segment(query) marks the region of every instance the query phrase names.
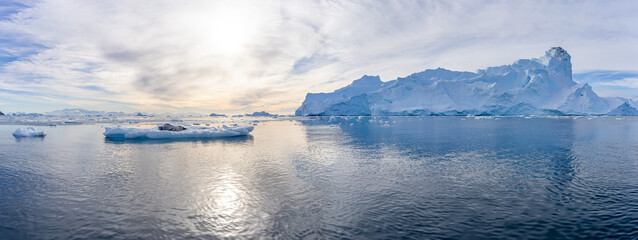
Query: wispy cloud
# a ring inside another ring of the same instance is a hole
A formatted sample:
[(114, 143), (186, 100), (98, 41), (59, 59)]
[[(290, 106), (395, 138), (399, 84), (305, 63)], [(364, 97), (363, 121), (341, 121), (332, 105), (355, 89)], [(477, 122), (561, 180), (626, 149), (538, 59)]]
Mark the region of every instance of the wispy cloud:
[[(638, 5), (633, 1), (592, 1), (582, 2), (520, 1), (303, 1), (97, 1), (43, 0), (0, 3), (0, 88), (28, 92), (44, 96), (64, 96), (62, 102), (22, 99), (33, 105), (18, 104), (9, 97), (2, 100), (9, 111), (21, 111), (17, 108), (36, 106), (32, 111), (47, 110), (72, 102), (94, 107), (112, 108), (108, 102), (115, 98), (122, 102), (110, 110), (131, 109), (149, 111), (166, 109), (229, 112), (260, 110), (291, 112), (300, 103), (307, 92), (329, 91), (342, 86), (364, 74), (379, 75), (386, 81), (428, 68), (443, 67), (459, 70), (473, 70), (493, 65), (507, 64), (519, 58), (537, 57), (550, 47), (561, 45), (573, 55), (574, 72), (590, 72), (594, 70), (634, 71), (638, 58), (638, 32), (636, 28)], [(617, 84), (633, 84), (616, 79)]]
[(608, 82), (604, 82), (600, 83), (601, 85), (612, 86), (620, 87), (634, 90), (638, 90), (638, 78), (627, 78), (620, 80), (616, 80)]
[(573, 75), (575, 81), (583, 83), (588, 83), (596, 90), (599, 95), (606, 96), (615, 96), (633, 98), (638, 97), (638, 71), (604, 71), (600, 70), (598, 71), (593, 71), (585, 72)]
[(285, 92), (280, 90), (274, 89), (262, 88), (264, 89), (258, 89), (252, 90), (243, 95), (237, 97), (231, 100), (231, 103), (235, 105), (240, 108), (245, 107), (243, 106), (253, 107), (253, 104), (258, 103), (263, 99), (266, 98), (279, 95), (281, 94), (285, 94)]

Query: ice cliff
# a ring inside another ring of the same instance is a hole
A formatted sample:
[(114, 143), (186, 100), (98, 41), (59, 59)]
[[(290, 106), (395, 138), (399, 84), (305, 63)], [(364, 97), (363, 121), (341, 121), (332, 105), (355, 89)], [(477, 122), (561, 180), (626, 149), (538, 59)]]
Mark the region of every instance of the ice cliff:
[(327, 115), (475, 115), (584, 115), (605, 114), (619, 107), (626, 102), (634, 103), (629, 99), (599, 97), (588, 84), (578, 84), (572, 80), (571, 56), (561, 47), (552, 47), (540, 58), (518, 60), (512, 64), (482, 69), (475, 72), (464, 72), (452, 71), (441, 68), (431, 69), (383, 83), (378, 76), (364, 76), (347, 86), (330, 93), (308, 93), (301, 107), (296, 110), (297, 116)]

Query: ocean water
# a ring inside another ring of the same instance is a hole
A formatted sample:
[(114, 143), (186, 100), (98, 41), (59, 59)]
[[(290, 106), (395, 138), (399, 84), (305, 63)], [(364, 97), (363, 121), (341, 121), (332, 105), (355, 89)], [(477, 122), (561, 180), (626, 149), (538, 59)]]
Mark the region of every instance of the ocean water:
[(174, 238), (353, 239), (515, 239), (638, 238), (638, 118), (550, 119), (501, 118), (479, 119), (460, 117), (391, 117), (387, 118), (321, 118), (265, 122), (258, 124), (251, 136), (216, 140), (197, 140), (111, 141), (104, 138), (102, 125), (42, 127), (49, 135), (43, 138), (15, 139), (11, 134), (18, 126), (0, 126), (0, 239), (141, 238)]

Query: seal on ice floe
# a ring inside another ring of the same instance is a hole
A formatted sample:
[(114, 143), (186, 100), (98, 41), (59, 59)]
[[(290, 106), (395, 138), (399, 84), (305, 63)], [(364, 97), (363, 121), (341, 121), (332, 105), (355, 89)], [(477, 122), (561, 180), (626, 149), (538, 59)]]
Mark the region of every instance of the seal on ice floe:
[(167, 123), (163, 125), (158, 127), (159, 130), (172, 131), (181, 131), (186, 130), (186, 128), (182, 126), (175, 126)]

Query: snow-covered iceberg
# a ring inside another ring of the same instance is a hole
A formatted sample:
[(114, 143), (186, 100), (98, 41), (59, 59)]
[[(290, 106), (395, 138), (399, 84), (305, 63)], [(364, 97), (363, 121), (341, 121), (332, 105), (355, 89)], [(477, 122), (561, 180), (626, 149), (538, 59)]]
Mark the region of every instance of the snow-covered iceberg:
[(117, 126), (119, 127), (112, 128), (106, 127), (104, 134), (107, 138), (116, 139), (185, 139), (208, 138), (218, 138), (240, 136), (244, 136), (253, 131), (254, 126), (242, 126), (230, 127), (226, 126), (216, 127), (197, 127), (189, 126), (186, 130), (180, 131), (172, 131), (160, 130), (157, 128), (126, 128)]
[(364, 76), (345, 87), (330, 93), (308, 93), (301, 107), (296, 110), (296, 115), (302, 116), (317, 115), (371, 115), (375, 116), (390, 115), (583, 115), (604, 114), (630, 100), (619, 98), (603, 98), (598, 96), (588, 84), (578, 84), (572, 80), (571, 56), (563, 48), (555, 47), (549, 50), (540, 58), (518, 60), (512, 64), (482, 69), (475, 72), (464, 72), (452, 71), (441, 68), (428, 70), (383, 83), (378, 76)]
[(619, 116), (638, 116), (638, 111), (635, 107), (631, 106), (629, 102), (625, 102), (616, 108), (607, 113), (606, 115)]
[(279, 116), (276, 114), (271, 114), (265, 111), (261, 111), (259, 112), (255, 112), (251, 114), (246, 114), (243, 116), (256, 117), (270, 117)]
[(25, 128), (17, 128), (13, 134), (14, 137), (42, 137), (46, 136), (46, 133), (43, 131), (39, 131), (36, 129), (32, 127), (29, 127)]

